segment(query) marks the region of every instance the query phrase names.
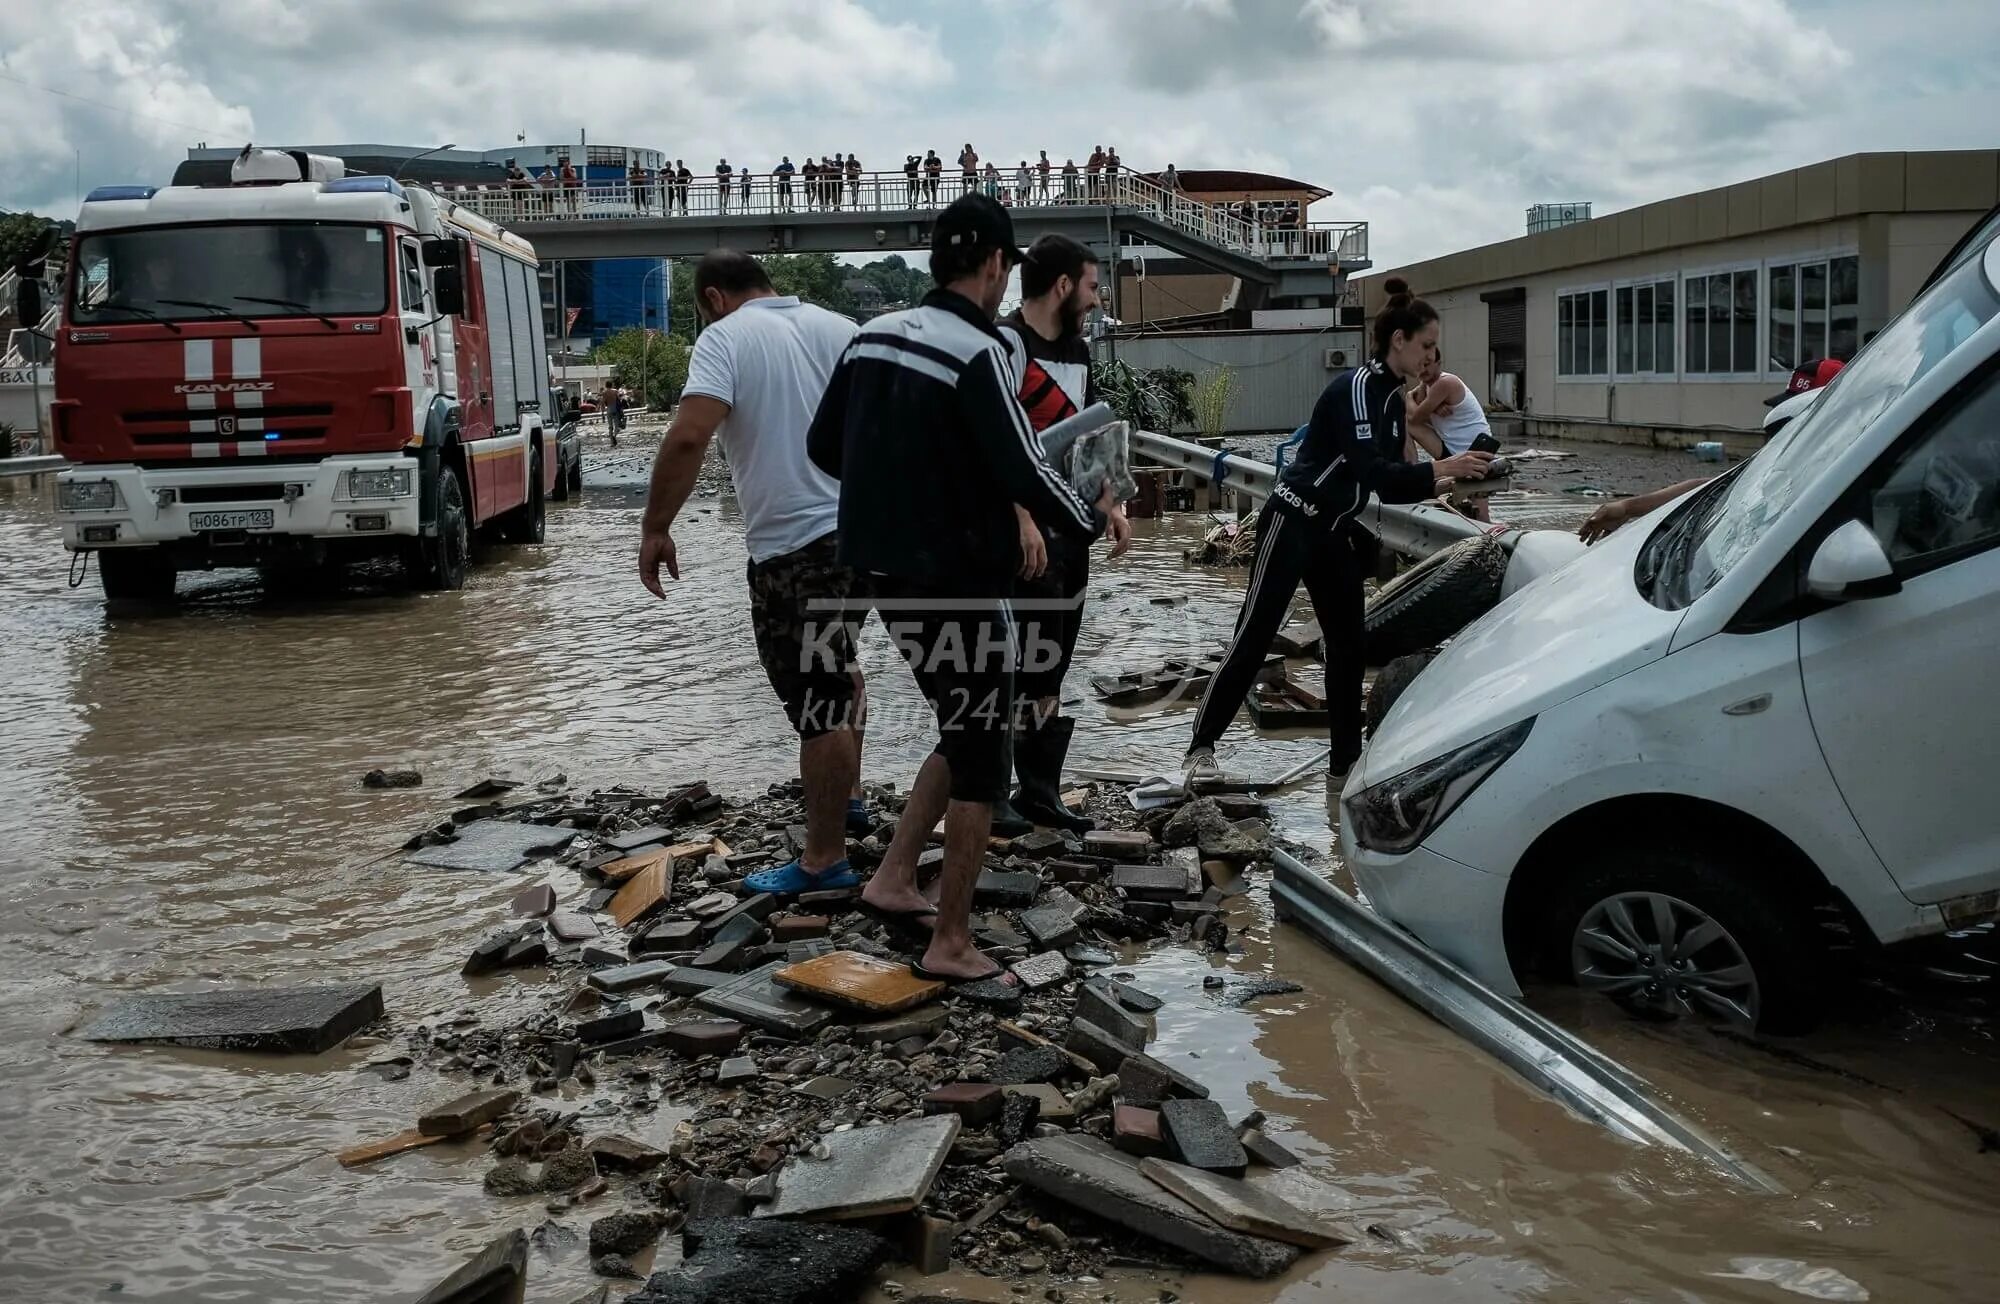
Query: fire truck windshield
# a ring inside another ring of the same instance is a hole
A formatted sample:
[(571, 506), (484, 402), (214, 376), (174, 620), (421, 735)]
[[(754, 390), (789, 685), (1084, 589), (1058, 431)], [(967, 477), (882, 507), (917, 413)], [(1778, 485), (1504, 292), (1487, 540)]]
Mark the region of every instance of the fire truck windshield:
[(200, 319), (218, 316), (198, 305), (227, 304), (226, 317), (377, 315), (386, 310), (389, 245), (381, 228), (350, 224), (311, 223), (229, 224), (140, 228), (86, 235), (78, 241), (70, 321), (77, 323)]

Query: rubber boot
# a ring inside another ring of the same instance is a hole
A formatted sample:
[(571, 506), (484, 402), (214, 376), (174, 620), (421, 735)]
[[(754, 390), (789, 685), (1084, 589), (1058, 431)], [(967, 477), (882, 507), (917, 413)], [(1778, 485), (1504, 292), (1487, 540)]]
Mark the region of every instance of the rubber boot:
[(1093, 820), (1072, 814), (1061, 800), (1061, 775), (1076, 723), (1073, 718), (1057, 716), (1034, 722), (1016, 735), (1015, 768), (1021, 782), (1015, 796), (1015, 809), (1038, 825), (1081, 834), (1095, 828)]
[[(1020, 837), (1034, 830), (1034, 823), (1017, 811), (1008, 795), (1004, 794), (993, 803), (991, 833), (993, 837), (1006, 838)], [(1019, 728), (1009, 730), (1008, 735), (1006, 772), (1011, 773), (1013, 769), (1017, 743), (1023, 736)]]

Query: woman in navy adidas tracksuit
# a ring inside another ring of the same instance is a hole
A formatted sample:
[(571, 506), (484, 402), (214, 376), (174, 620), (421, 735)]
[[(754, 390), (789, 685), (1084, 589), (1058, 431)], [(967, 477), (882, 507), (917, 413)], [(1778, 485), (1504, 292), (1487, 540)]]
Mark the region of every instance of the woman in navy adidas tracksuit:
[(1415, 378), (1439, 340), (1438, 314), (1428, 303), (1412, 296), (1401, 277), (1384, 283), (1391, 297), (1373, 325), (1375, 354), (1365, 365), (1336, 374), (1315, 405), (1306, 437), (1260, 514), (1249, 582), (1232, 643), (1199, 708), (1185, 765), (1190, 785), (1221, 777), (1212, 749), (1238, 711), (1302, 580), (1306, 586), (1324, 637), (1332, 774), (1340, 777), (1361, 753), (1364, 569), (1358, 554), (1371, 543), (1356, 518), (1372, 492), (1386, 502), (1417, 502), (1434, 495), (1443, 480), (1481, 477), (1492, 454), (1470, 452), (1419, 465), (1404, 462), (1404, 386)]

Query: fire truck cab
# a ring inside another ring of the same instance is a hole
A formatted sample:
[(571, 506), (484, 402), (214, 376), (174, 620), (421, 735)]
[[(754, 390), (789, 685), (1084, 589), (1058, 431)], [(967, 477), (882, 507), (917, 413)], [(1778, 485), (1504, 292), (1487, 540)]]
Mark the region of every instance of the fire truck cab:
[(338, 159), (246, 147), (228, 187), (103, 186), (85, 198), (77, 223), (55, 356), (54, 449), (76, 465), (58, 476), (58, 516), (68, 550), (96, 553), (107, 598), (169, 598), (179, 570), (395, 553), (419, 586), (451, 590), (464, 585), (474, 531), (487, 526), (511, 542), (539, 542), (557, 469), (556, 414), (545, 414), (548, 362), (534, 251), (526, 241), (424, 189), (381, 176), (346, 177)]

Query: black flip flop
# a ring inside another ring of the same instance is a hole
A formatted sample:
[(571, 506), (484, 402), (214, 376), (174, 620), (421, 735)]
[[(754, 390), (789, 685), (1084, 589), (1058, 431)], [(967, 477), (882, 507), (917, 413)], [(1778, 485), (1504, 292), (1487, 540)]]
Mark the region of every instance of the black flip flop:
[(995, 969), (977, 977), (958, 976), (928, 969), (918, 960), (907, 961), (912, 972), (921, 978), (944, 983), (948, 986), (955, 987), (987, 982), (1003, 981), (1010, 971), (1006, 966), (996, 963)]
[(897, 910), (880, 907), (864, 901), (858, 901), (857, 908), (863, 913), (889, 926), (928, 938), (932, 931), (932, 924), (924, 921), (934, 921), (938, 911), (934, 908), (915, 910)]

